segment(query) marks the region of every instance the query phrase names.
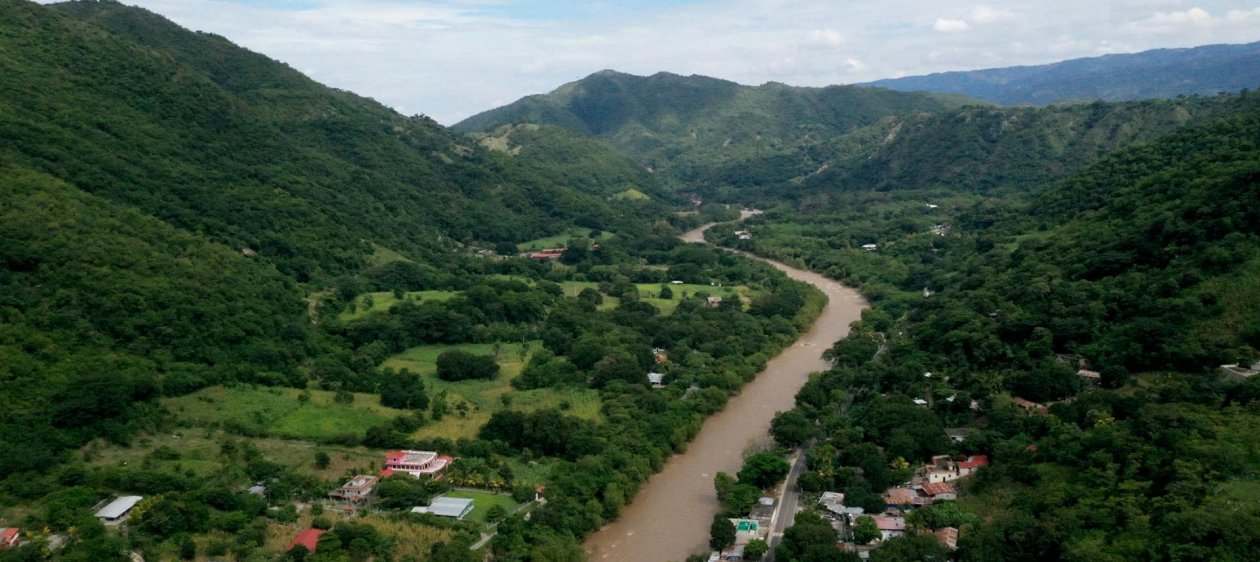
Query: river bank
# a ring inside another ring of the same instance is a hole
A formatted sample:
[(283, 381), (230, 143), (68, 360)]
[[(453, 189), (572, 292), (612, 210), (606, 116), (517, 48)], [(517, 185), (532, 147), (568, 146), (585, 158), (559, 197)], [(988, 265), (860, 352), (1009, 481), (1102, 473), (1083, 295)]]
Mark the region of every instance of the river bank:
[[(868, 305), (858, 291), (817, 274), (748, 254), (744, 254), (776, 267), (794, 279), (813, 285), (827, 296), (828, 302), (810, 329), (791, 346), (769, 361), (765, 370), (731, 399), (722, 411), (709, 418), (685, 452), (672, 457), (663, 470), (649, 480), (617, 519), (590, 536), (584, 544), (589, 560), (604, 562), (681, 561), (690, 555), (707, 551), (709, 525), (719, 506), (713, 487), (713, 476), (721, 470), (733, 474), (742, 466), (744, 451), (748, 444), (767, 435), (771, 420), (775, 413), (793, 408), (795, 395), (808, 379), (809, 374), (829, 367), (820, 354), (833, 343), (848, 335), (850, 325)], [(683, 241), (704, 243), (704, 233), (711, 223), (683, 234)], [(756, 214), (745, 210), (743, 218)]]

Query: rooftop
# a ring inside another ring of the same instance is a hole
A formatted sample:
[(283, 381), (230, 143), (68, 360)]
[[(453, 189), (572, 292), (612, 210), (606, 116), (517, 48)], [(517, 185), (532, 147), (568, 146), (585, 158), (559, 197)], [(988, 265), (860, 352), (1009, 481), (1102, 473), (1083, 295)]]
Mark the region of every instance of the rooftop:
[(923, 484), (921, 488), (924, 494), (928, 496), (936, 496), (942, 494), (955, 494), (956, 491), (952, 485), (946, 482), (939, 483), (929, 483)]
[(882, 531), (904, 531), (906, 526), (905, 519), (901, 517), (885, 516), (872, 516), (878, 528)]
[(315, 552), (317, 548), (317, 543), (320, 536), (327, 531), (320, 529), (311, 528), (303, 531), (296, 536), (286, 547), (286, 551), (291, 549), (299, 545), (304, 546), (309, 552)]
[(405, 450), (391, 451), (386, 456), (387, 463), (420, 464), (426, 464), (432, 461), (438, 457), (438, 453), (431, 451)]
[(96, 513), (96, 517), (108, 519), (117, 519), (124, 515), (138, 504), (143, 498), (142, 496), (122, 496), (112, 501)]
[(440, 496), (433, 499), (428, 507), (416, 507), (412, 509), (412, 513), (429, 513), (440, 516), (461, 519), (469, 513), (473, 508), (474, 499), (456, 498), (444, 496)]

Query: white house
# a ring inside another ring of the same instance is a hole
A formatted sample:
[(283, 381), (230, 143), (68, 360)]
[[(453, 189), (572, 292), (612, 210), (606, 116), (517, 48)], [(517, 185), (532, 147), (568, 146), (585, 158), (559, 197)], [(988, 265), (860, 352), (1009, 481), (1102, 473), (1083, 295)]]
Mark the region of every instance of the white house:
[(139, 502), (143, 500), (143, 496), (122, 496), (114, 500), (95, 513), (97, 518), (107, 524), (115, 524), (123, 522), (130, 512)]

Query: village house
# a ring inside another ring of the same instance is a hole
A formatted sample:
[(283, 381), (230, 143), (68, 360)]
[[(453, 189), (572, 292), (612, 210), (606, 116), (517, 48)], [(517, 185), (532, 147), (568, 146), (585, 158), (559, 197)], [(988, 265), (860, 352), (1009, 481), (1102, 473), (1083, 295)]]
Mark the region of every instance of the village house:
[(734, 233), (738, 238), (740, 240), (751, 240), (752, 236), (751, 232), (747, 230), (739, 230)]
[(948, 482), (942, 482), (940, 483), (928, 483), (920, 486), (921, 493), (926, 498), (928, 503), (933, 503), (937, 501), (957, 500), (957, 493), (954, 487)]
[(829, 516), (841, 516), (844, 514), (843, 510), (845, 507), (843, 503), (846, 496), (842, 493), (827, 491), (822, 493), (819, 499), (819, 504), (821, 504)]
[(891, 511), (905, 511), (926, 505), (925, 498), (921, 497), (912, 488), (898, 487), (887, 489), (883, 497), (888, 510)]
[(418, 478), (422, 476), (436, 477), (453, 461), (452, 457), (440, 455), (433, 451), (399, 450), (387, 453), (384, 468), (380, 473), (380, 477), (388, 477), (400, 472), (409, 474), (414, 477)]
[(19, 528), (0, 528), (0, 549), (8, 548), (17, 546), (20, 530)]
[(662, 348), (653, 348), (653, 354), (655, 363), (660, 364), (665, 364), (668, 360), (668, 354), (666, 350)]
[(1244, 381), (1260, 373), (1260, 360), (1250, 366), (1250, 368), (1236, 364), (1228, 364), (1219, 366), (1221, 371), (1226, 377), (1236, 380)]
[(551, 248), (531, 253), (529, 257), (536, 260), (552, 260), (559, 259), (563, 254), (565, 250), (564, 248)]
[(112, 501), (97, 512), (95, 516), (107, 525), (114, 525), (123, 522), (138, 503), (143, 500), (143, 496), (122, 496)]
[(653, 372), (649, 372), (647, 376), (650, 386), (657, 389), (664, 387), (664, 374), (660, 373)]
[(464, 519), (474, 508), (474, 499), (456, 498), (444, 496), (439, 496), (432, 499), (429, 506), (425, 507), (415, 507), (410, 511), (413, 513), (427, 513), (442, 517), (453, 518), (459, 520)]
[(990, 465), (987, 456), (981, 455), (969, 456), (966, 461), (956, 462), (948, 455), (937, 455), (932, 457), (932, 461), (916, 470), (915, 483), (921, 485), (949, 482), (969, 475), (979, 468)]
[(939, 542), (946, 548), (952, 551), (957, 549), (957, 543), (959, 536), (959, 529), (952, 527), (946, 527), (935, 530), (933, 534), (934, 534)]
[(708, 306), (713, 307), (719, 307), (723, 300), (723, 297), (719, 296), (711, 296), (707, 298), (707, 302)]
[(906, 522), (903, 517), (895, 516), (872, 516), (881, 534), (881, 540), (886, 541), (890, 539), (905, 536)]
[(312, 553), (316, 552), (319, 537), (327, 531), (320, 529), (311, 528), (303, 531), (293, 538), (288, 544), (284, 550), (288, 551), (298, 546), (304, 547), (308, 552)]
[(1084, 369), (1079, 369), (1076, 374), (1080, 377), (1092, 383), (1096, 384), (1101, 381), (1101, 374), (1095, 371)]
[(775, 502), (774, 498), (766, 497), (761, 497), (750, 511), (748, 519), (754, 520), (765, 526), (769, 526), (773, 517), (775, 509), (774, 508)]
[(1012, 400), (1013, 404), (1028, 413), (1033, 414), (1044, 414), (1048, 413), (1048, 408), (1041, 404), (1018, 397), (1014, 397)]
[(946, 428), (945, 432), (952, 441), (959, 443), (965, 441), (972, 431), (970, 428)]
[(357, 475), (349, 480), (340, 487), (328, 494), (331, 498), (354, 504), (368, 500), (370, 495), (379, 479), (378, 477), (369, 475)]
[(865, 244), (861, 246), (861, 250), (862, 249), (866, 251), (874, 251), (878, 248), (877, 244), (876, 244), (870, 243), (872, 244)]
[(960, 476), (967, 476), (973, 473), (980, 468), (990, 465), (987, 455), (972, 455), (967, 458), (967, 460), (957, 463), (957, 469)]

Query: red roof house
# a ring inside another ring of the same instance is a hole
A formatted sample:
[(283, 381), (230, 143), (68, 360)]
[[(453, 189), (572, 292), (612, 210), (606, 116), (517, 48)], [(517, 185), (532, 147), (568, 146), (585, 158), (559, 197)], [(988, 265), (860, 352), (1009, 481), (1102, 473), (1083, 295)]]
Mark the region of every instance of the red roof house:
[(934, 500), (952, 500), (957, 498), (957, 493), (954, 487), (949, 482), (938, 482), (936, 483), (927, 483), (922, 485), (921, 489), (924, 495)]
[(941, 544), (948, 549), (952, 551), (957, 549), (957, 543), (959, 536), (959, 531), (957, 528), (949, 527), (943, 527), (945, 528), (938, 529), (933, 533)]
[(16, 546), (18, 537), (20, 533), (20, 529), (16, 528), (0, 528), (0, 549)]
[(315, 552), (317, 548), (317, 542), (320, 536), (327, 531), (313, 528), (301, 532), (286, 546), (286, 551), (290, 550), (299, 545), (303, 546), (310, 552)]

